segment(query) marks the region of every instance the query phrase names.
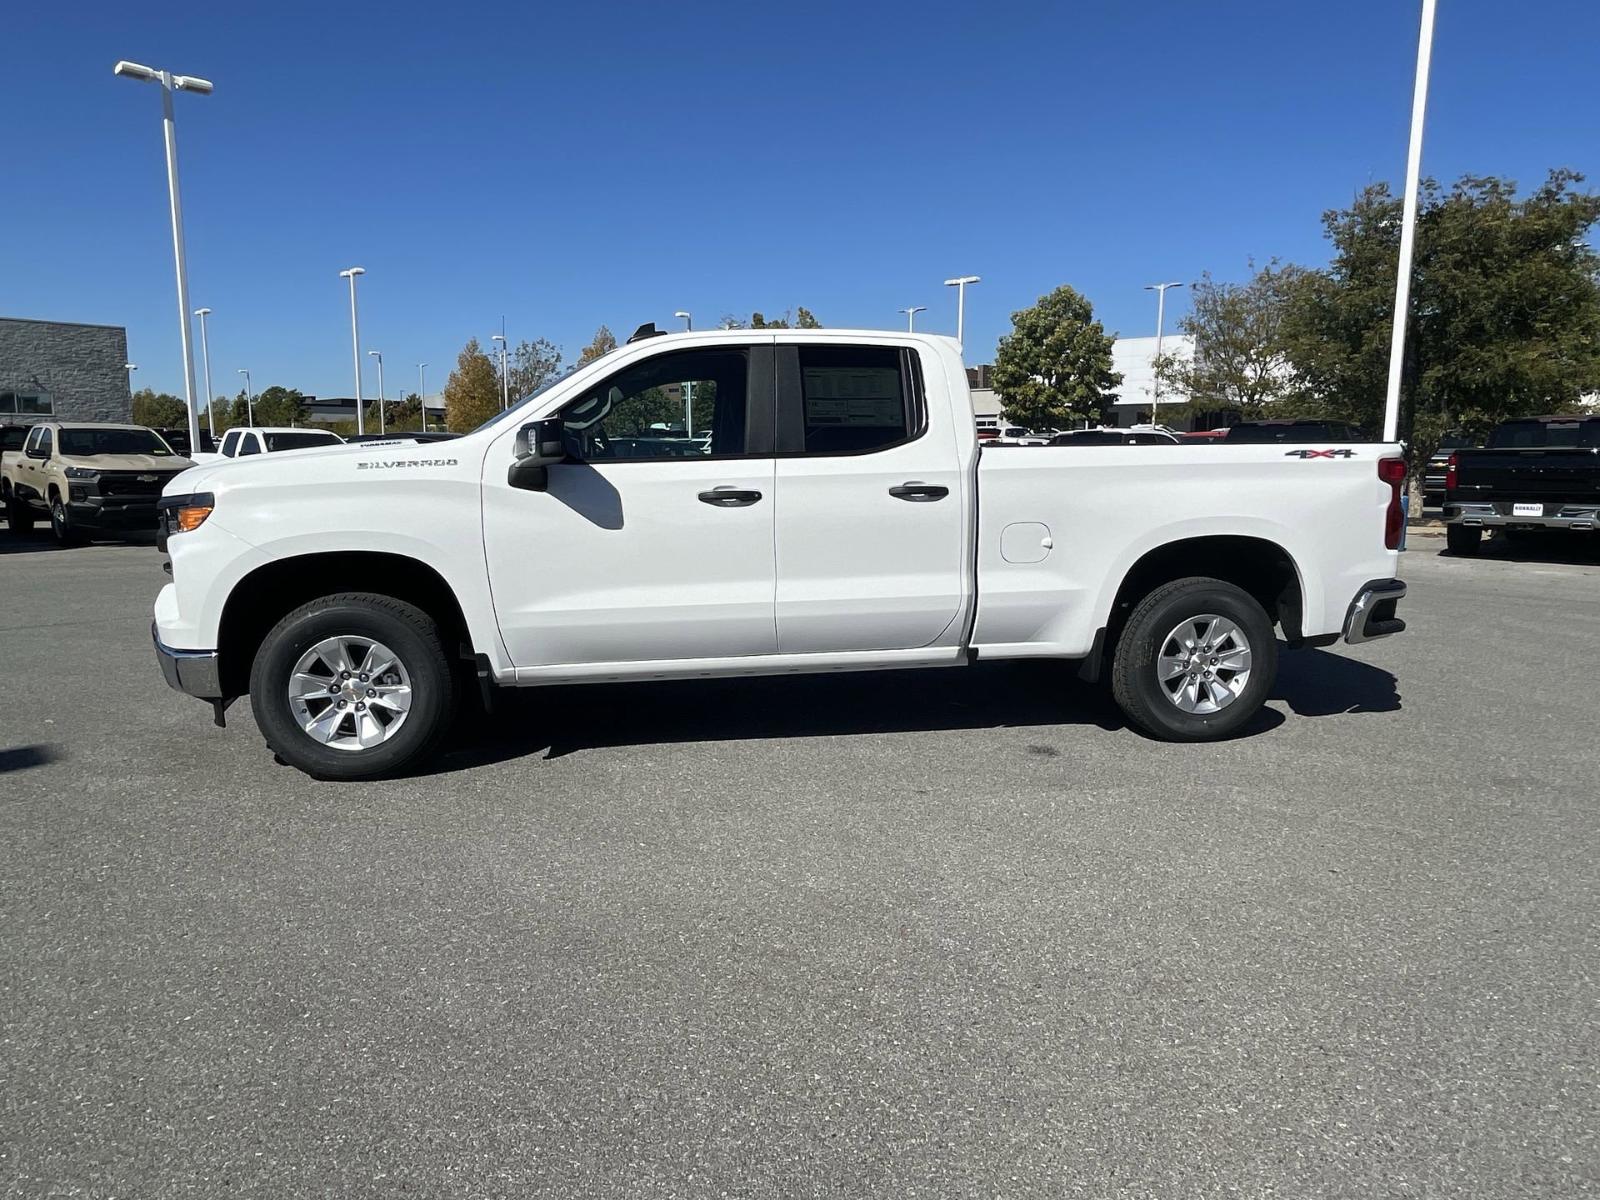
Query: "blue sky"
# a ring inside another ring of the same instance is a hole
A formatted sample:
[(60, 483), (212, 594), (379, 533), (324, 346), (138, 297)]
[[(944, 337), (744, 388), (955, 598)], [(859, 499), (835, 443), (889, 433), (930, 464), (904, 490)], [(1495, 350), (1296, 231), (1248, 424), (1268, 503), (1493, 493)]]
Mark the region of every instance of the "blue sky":
[[(112, 77), (119, 57), (214, 79), (215, 95), (177, 97), (192, 304), (212, 307), (213, 378), (219, 392), (237, 388), (235, 369), (318, 394), (348, 394), (352, 385), (345, 266), (360, 263), (363, 346), (385, 351), (391, 394), (426, 360), (434, 392), (469, 335), (549, 336), (573, 357), (601, 321), (620, 334), (684, 308), (708, 325), (725, 313), (808, 306), (828, 325), (899, 327), (903, 305), (929, 305), (920, 327), (954, 331), (953, 274), (981, 274), (968, 303), (968, 359), (988, 360), (1013, 311), (1063, 281), (1085, 292), (1110, 331), (1153, 333), (1152, 281), (1241, 276), (1248, 258), (1325, 262), (1319, 215), (1370, 181), (1402, 177), (1419, 5), (1407, 0), (940, 4), (754, 4), (418, 5), (17, 5), (11, 10), (0, 219), (0, 315), (126, 324), (139, 384), (182, 392), (157, 89)], [(1558, 164), (1600, 176), (1600, 105), (1594, 98), (1600, 6), (1591, 0), (1441, 0), (1424, 170), (1441, 178), (1497, 172), (1531, 185)]]

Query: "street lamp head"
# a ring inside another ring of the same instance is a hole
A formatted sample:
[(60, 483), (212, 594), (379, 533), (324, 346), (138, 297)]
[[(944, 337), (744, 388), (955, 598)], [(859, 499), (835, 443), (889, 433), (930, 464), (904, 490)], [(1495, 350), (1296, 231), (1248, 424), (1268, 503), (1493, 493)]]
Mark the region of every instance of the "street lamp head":
[(367, 351), (368, 355), (378, 358), (381, 362), (382, 358), (382, 352), (375, 350)]
[(207, 316), (213, 311), (208, 307), (203, 307), (194, 310), (194, 315), (199, 316)]
[(491, 340), (495, 342), (505, 342), (506, 340), (505, 336), (500, 334), (492, 335)]
[(211, 81), (196, 77), (179, 75), (173, 77), (173, 85), (179, 90), (203, 94), (211, 94), (215, 87)]
[(1143, 290), (1163, 290), (1167, 288), (1181, 287), (1185, 285), (1181, 282), (1170, 282), (1144, 286)]
[(691, 313), (681, 310), (673, 312), (674, 317), (681, 319), (691, 319)]
[(975, 275), (971, 275), (944, 280), (945, 286), (957, 286), (967, 284), (973, 284), (981, 281), (981, 277)]
[(365, 269), (359, 266), (355, 266), (338, 272), (341, 278), (352, 278), (360, 275), (365, 274)]
[(147, 81), (154, 81), (159, 79), (159, 72), (150, 67), (124, 60), (119, 60), (114, 67), (114, 74)]
[(138, 369), (138, 365), (133, 363), (124, 363), (123, 365), (125, 370), (130, 372)]

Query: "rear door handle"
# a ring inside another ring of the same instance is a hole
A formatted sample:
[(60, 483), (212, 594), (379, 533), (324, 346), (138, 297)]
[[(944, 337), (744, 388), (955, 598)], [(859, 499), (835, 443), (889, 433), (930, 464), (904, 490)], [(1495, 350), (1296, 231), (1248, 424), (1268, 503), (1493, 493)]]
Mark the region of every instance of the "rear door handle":
[(939, 485), (932, 485), (915, 481), (909, 481), (904, 484), (889, 488), (889, 494), (894, 497), (912, 502), (932, 502), (943, 498), (949, 494), (949, 488)]
[(719, 487), (712, 490), (698, 493), (698, 498), (701, 502), (722, 508), (744, 507), (759, 502), (762, 498), (762, 493), (755, 490), (738, 489), (730, 487)]

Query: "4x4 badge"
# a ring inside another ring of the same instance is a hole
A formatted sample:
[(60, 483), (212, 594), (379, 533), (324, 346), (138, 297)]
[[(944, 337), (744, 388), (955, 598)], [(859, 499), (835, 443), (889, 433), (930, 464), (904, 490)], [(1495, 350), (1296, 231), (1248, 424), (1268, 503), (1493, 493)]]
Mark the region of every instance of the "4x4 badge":
[(1306, 459), (1316, 458), (1353, 457), (1356, 451), (1341, 448), (1320, 450), (1302, 449), (1286, 451), (1284, 456)]

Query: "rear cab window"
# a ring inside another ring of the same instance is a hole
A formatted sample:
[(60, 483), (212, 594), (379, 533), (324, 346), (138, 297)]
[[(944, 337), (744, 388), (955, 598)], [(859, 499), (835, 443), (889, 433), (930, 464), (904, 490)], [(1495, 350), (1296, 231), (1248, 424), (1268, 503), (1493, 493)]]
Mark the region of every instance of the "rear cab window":
[(920, 368), (915, 352), (906, 347), (807, 344), (779, 348), (780, 396), (778, 454), (849, 455), (879, 451), (918, 438), (926, 427)]

